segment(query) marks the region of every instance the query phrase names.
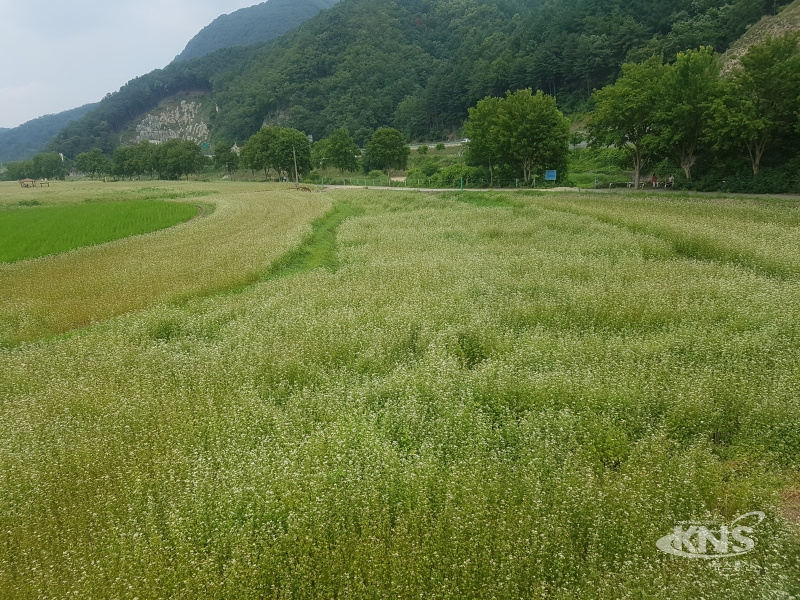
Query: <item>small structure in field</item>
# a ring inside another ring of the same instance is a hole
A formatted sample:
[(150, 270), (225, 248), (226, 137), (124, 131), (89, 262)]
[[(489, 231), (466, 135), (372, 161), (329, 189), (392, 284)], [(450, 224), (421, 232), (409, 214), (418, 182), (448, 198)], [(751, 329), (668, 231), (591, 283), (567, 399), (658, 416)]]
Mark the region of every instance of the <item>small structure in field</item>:
[(19, 179), (20, 186), (25, 188), (36, 187), (36, 181), (32, 179), (28, 178), (20, 180)]

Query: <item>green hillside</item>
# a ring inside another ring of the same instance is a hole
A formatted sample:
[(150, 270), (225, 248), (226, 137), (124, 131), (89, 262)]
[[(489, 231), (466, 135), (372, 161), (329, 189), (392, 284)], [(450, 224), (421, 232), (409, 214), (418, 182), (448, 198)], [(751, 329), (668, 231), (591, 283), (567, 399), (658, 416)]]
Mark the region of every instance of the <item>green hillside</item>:
[(77, 120), (98, 106), (95, 104), (88, 104), (81, 107), (62, 112), (57, 114), (42, 116), (27, 122), (15, 128), (0, 129), (0, 163), (28, 159), (42, 150), (50, 139), (71, 122)]
[(260, 44), (282, 35), (323, 10), (336, 4), (339, 0), (270, 0), (254, 6), (241, 9), (230, 14), (222, 15), (200, 31), (195, 37), (191, 39), (183, 51), (175, 59), (175, 63), (200, 57), (220, 49), (235, 46)]
[(794, 0), (794, 2), (782, 8), (777, 14), (765, 16), (736, 41), (725, 54), (724, 58), (726, 71), (732, 68), (747, 51), (751, 46), (763, 43), (768, 36), (777, 37), (791, 32), (800, 31), (800, 0)]
[(343, 0), (282, 37), (258, 47), (228, 48), (194, 60), (180, 62), (138, 78), (104, 100), (97, 110), (63, 130), (49, 147), (71, 156), (97, 146), (110, 153), (119, 142), (118, 133), (134, 119), (154, 108), (160, 101), (180, 91), (209, 91), (219, 109), (210, 122), (212, 141), (243, 142), (266, 122), (297, 127), (319, 139), (339, 127), (347, 127), (361, 145), (376, 127), (388, 125), (401, 129), (411, 140), (438, 137), (458, 131), (469, 107), (485, 96), (530, 87), (556, 96), (562, 110), (584, 110), (592, 90), (614, 81), (623, 62), (662, 53), (669, 61), (679, 51), (705, 44), (722, 53), (767, 11), (762, 0), (712, 1), (688, 4), (683, 0), (551, 0), (535, 2), (516, 0)]

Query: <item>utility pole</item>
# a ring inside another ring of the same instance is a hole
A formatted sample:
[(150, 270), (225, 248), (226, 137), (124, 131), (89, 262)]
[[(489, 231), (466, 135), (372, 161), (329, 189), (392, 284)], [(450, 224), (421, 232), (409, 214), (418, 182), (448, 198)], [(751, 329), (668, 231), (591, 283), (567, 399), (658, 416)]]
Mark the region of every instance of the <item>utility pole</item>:
[(464, 187), (463, 166), (463, 150), (461, 150), (460, 152), (459, 150), (460, 168), (460, 191), (463, 191)]
[(293, 153), (295, 170), (296, 180), (296, 189), (299, 189), (299, 177), (297, 165), (296, 154), (296, 150), (294, 144), (293, 147)]

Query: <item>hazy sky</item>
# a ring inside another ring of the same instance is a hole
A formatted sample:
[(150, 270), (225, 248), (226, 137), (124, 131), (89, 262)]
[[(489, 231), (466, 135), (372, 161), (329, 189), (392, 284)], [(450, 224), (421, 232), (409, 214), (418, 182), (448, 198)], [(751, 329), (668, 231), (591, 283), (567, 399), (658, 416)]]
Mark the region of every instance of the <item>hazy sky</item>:
[(168, 65), (197, 32), (219, 15), (257, 4), (260, 0), (0, 0), (0, 127), (13, 127), (42, 115), (56, 113), (100, 100), (107, 93), (116, 91), (130, 79)]

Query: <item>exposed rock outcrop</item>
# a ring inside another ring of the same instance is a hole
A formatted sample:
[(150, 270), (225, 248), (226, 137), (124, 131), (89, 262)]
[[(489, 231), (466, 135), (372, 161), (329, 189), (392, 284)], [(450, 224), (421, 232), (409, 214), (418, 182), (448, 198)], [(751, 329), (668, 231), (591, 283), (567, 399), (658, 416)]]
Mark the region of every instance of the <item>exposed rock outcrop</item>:
[(162, 143), (171, 139), (191, 140), (199, 144), (209, 141), (210, 134), (207, 124), (199, 118), (201, 105), (196, 102), (183, 100), (176, 108), (163, 111), (159, 114), (149, 114), (136, 127), (137, 134), (136, 138), (137, 142), (145, 140), (155, 143)]

